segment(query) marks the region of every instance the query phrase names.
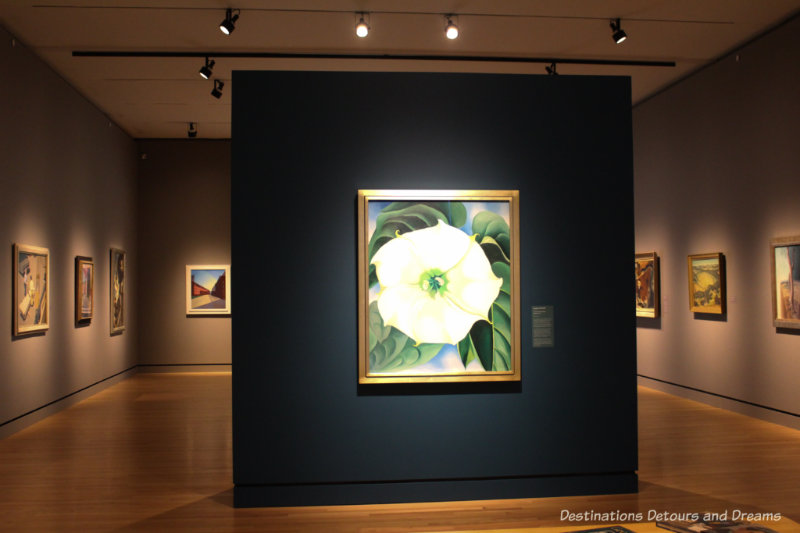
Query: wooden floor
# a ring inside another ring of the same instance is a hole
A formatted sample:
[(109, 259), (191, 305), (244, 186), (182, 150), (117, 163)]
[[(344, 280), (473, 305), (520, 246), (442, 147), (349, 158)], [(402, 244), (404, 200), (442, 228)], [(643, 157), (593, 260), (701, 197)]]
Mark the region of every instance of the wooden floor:
[(232, 508), (231, 374), (138, 374), (0, 442), (0, 531), (115, 532), (156, 531), (227, 532), (231, 531), (370, 532), (489, 530), (558, 526), (566, 530), (586, 529), (587, 523), (561, 522), (561, 512), (642, 512), (712, 512), (739, 511), (777, 513), (800, 522), (800, 432), (647, 389), (639, 389), (640, 490), (638, 494), (584, 497), (331, 507), (236, 509)]

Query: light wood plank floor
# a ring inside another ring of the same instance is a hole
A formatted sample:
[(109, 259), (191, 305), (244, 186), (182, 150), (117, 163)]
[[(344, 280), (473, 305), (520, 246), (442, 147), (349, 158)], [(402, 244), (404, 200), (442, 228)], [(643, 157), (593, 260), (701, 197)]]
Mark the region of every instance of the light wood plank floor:
[(561, 511), (580, 512), (709, 512), (740, 511), (778, 513), (800, 522), (800, 432), (640, 387), (639, 391), (640, 487), (639, 494), (511, 500), (329, 507), (238, 509), (232, 508), (231, 391), (230, 374), (139, 374), (0, 442), (0, 531), (106, 532), (161, 531), (219, 532), (264, 531), (391, 533), (405, 531), (489, 530), (557, 526), (570, 530), (586, 528), (588, 523), (561, 522)]

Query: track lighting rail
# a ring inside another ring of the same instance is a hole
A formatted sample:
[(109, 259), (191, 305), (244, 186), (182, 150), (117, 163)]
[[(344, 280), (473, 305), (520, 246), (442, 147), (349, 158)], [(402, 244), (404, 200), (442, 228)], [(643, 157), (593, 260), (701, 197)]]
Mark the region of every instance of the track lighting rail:
[(503, 63), (531, 63), (624, 66), (659, 67), (675, 67), (676, 63), (671, 61), (624, 60), (612, 59), (537, 57), (461, 55), (394, 54), (302, 53), (254, 52), (217, 52), (209, 51), (189, 52), (167, 51), (106, 51), (76, 50), (72, 52), (72, 57), (141, 58), (200, 58), (211, 57), (218, 58), (263, 59), (339, 59), (437, 61), (472, 62)]

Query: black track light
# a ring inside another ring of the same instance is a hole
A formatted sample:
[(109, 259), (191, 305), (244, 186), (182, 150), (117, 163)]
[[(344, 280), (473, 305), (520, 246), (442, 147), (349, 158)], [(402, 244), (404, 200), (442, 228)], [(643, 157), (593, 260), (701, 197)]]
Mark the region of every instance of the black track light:
[(218, 99), (221, 98), (222, 94), (222, 90), (224, 86), (224, 82), (218, 79), (214, 79), (214, 87), (211, 92), (211, 95)]
[(237, 8), (236, 13), (237, 14), (233, 14), (234, 9), (228, 8), (226, 11), (226, 18), (219, 24), (220, 31), (226, 35), (231, 34), (235, 29), (235, 24), (239, 17), (240, 12)]
[(554, 62), (550, 64), (552, 65), (546, 66), (546, 71), (548, 75), (558, 75), (558, 73), (556, 70), (556, 63)]
[(188, 126), (187, 136), (190, 138), (195, 138), (197, 135), (197, 130), (196, 125), (194, 122), (190, 122)]
[(616, 20), (611, 20), (610, 25), (612, 32), (612, 38), (618, 45), (627, 39), (627, 35), (625, 31), (621, 29), (620, 18), (614, 19)]
[(210, 60), (206, 56), (205, 64), (199, 71), (200, 76), (206, 79), (210, 79), (212, 75), (212, 70), (215, 64), (215, 60)]

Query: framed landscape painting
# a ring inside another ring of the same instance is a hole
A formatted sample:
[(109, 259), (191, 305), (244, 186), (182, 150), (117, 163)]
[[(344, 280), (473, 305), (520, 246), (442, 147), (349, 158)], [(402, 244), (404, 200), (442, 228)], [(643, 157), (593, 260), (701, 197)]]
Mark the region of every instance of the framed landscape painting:
[(49, 327), (49, 281), (50, 277), (49, 266), (49, 249), (21, 244), (13, 244), (13, 334), (17, 336), (46, 331)]
[(659, 258), (655, 252), (635, 253), (635, 275), (636, 281), (635, 308), (637, 317), (658, 318), (660, 311), (660, 303), (659, 284), (660, 286)]
[(519, 223), (519, 191), (503, 190), (359, 190), (358, 195), (358, 254), (359, 384), (484, 381), (516, 381), (520, 380)]
[(231, 314), (230, 265), (186, 265), (186, 315), (227, 315)]
[(688, 255), (689, 306), (691, 311), (696, 313), (721, 314), (726, 313), (726, 288), (724, 255), (719, 253)]
[(773, 239), (770, 243), (772, 301), (773, 323), (775, 327), (800, 329), (800, 236)]
[(93, 297), (94, 275), (94, 264), (91, 257), (79, 256), (75, 258), (75, 320), (76, 324), (84, 324), (89, 322), (93, 319), (94, 302)]
[(126, 259), (126, 252), (120, 249), (110, 248), (110, 255), (110, 332), (112, 335), (122, 333), (125, 329), (125, 281)]

